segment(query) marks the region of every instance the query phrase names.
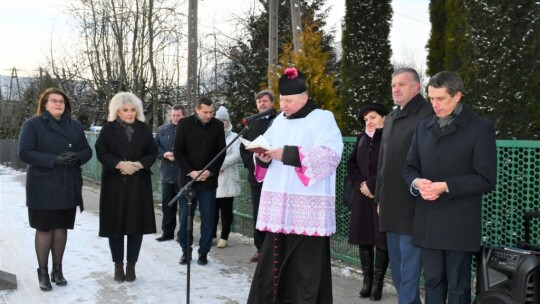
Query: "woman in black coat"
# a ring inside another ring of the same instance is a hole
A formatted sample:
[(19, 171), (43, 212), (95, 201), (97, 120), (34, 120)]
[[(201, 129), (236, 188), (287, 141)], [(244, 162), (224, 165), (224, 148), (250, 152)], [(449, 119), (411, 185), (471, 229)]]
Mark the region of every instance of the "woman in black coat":
[[(99, 236), (109, 238), (109, 244), (115, 268), (114, 279), (119, 282), (136, 280), (135, 267), (142, 243), (143, 234), (151, 234), (156, 232), (151, 177), (151, 166), (155, 162), (158, 149), (149, 126), (145, 122), (141, 100), (132, 93), (122, 92), (115, 95), (110, 101), (108, 121), (101, 130), (95, 145), (97, 157), (102, 164), (102, 173), (100, 199), (100, 219)], [(123, 268), (124, 260), (124, 235), (127, 235), (127, 252), (126, 257), (127, 263), (125, 273)]]
[[(351, 219), (348, 242), (355, 245), (359, 245), (362, 271), (364, 277), (363, 286), (359, 297), (369, 297), (373, 300), (380, 300), (382, 293), (384, 278), (388, 265), (388, 254), (385, 233), (379, 231), (377, 207), (373, 200), (376, 184), (379, 150), (382, 136), (384, 120), (388, 112), (385, 107), (377, 103), (372, 103), (364, 106), (360, 109), (359, 118), (360, 123), (366, 127), (365, 131), (358, 136), (355, 146), (347, 162), (347, 171), (353, 190), (351, 212)], [(374, 245), (376, 249), (376, 257), (374, 263)]]
[[(26, 203), (28, 210), (30, 226), (36, 229), (35, 240), (35, 247), (38, 260), (38, 277), (41, 290), (48, 291), (52, 289), (51, 281), (60, 286), (67, 284), (62, 271), (62, 262), (67, 240), (67, 229), (73, 229), (77, 206), (83, 211), (82, 188), (82, 177), (80, 165), (85, 163), (92, 157), (92, 151), (88, 144), (81, 124), (77, 121), (71, 119), (71, 105), (68, 96), (58, 88), (49, 88), (43, 92), (39, 98), (36, 116), (27, 120), (22, 126), (19, 138), (19, 157), (24, 163), (28, 164), (26, 178)], [(48, 272), (49, 251), (52, 253), (53, 267), (50, 278)]]

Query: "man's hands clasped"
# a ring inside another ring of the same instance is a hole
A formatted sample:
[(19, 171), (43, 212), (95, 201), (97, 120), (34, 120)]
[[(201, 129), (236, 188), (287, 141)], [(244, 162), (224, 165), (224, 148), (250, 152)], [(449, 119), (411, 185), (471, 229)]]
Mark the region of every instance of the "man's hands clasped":
[(447, 186), (446, 182), (434, 182), (430, 180), (422, 178), (418, 178), (413, 181), (415, 187), (418, 189), (420, 194), (422, 198), (428, 201), (434, 201), (439, 198), (441, 194), (448, 190), (448, 186)]
[[(206, 181), (208, 177), (209, 178), (211, 174), (209, 170), (204, 170), (201, 175), (198, 177), (196, 181)], [(200, 171), (194, 171), (196, 170), (192, 171), (188, 174), (192, 179), (194, 179), (199, 175)]]

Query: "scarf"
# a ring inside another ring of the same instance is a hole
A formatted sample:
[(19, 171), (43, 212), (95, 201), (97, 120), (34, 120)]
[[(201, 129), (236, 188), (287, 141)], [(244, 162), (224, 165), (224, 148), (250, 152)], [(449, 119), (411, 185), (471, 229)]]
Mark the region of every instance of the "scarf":
[(131, 141), (132, 136), (134, 132), (133, 125), (135, 124), (130, 124), (123, 121), (119, 118), (117, 118), (117, 121), (119, 125), (123, 128), (128, 139), (128, 141)]
[(369, 136), (371, 138), (373, 138), (373, 136), (375, 133), (377, 129), (376, 129), (372, 131), (368, 131), (366, 128), (365, 133), (365, 134)]
[(451, 114), (444, 118), (439, 118), (438, 121), (439, 126), (441, 129), (442, 130), (446, 127), (451, 124), (457, 115), (461, 112), (463, 108), (463, 104), (460, 102), (459, 102), (454, 110)]

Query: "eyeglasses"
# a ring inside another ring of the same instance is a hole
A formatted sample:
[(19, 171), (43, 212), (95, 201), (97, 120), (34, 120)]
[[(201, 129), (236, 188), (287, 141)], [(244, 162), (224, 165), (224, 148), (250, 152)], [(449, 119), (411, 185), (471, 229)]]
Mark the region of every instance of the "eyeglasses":
[(63, 104), (66, 102), (62, 99), (63, 100), (52, 99), (48, 99), (48, 102), (55, 104)]

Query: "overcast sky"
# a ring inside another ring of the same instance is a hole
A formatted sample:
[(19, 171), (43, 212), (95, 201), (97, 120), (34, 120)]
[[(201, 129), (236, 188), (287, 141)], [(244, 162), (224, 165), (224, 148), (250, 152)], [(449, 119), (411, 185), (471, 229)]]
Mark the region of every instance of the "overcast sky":
[[(61, 47), (62, 41), (75, 40), (77, 33), (68, 26), (68, 16), (63, 12), (66, 0), (5, 0), (0, 2), (0, 37), (2, 46), (0, 50), (0, 75), (10, 75), (12, 67), (17, 67), (19, 76), (24, 76), (27, 72), (46, 65), (46, 54), (50, 51), (51, 40), (56, 48)], [(424, 64), (426, 55), (425, 46), (429, 35), (430, 27), (428, 11), (429, 0), (394, 0), (392, 3), (394, 11), (393, 24), (391, 32), (391, 41), (394, 59), (399, 60), (403, 58)], [(199, 0), (199, 30), (201, 34), (213, 27), (224, 29), (234, 16), (241, 16), (251, 7), (257, 4), (258, 0)], [(339, 35), (340, 22), (344, 14), (344, 0), (327, 0), (328, 5), (331, 9), (327, 25), (338, 30), (336, 40), (339, 40)]]

